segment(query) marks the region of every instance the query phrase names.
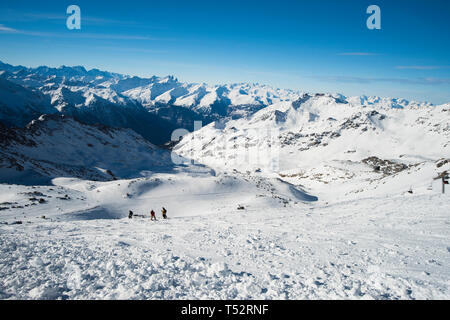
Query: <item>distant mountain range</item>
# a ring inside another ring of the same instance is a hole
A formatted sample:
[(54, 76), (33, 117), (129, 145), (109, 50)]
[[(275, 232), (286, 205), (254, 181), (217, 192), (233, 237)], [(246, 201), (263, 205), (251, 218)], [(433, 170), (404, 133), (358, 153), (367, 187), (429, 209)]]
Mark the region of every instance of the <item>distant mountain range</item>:
[[(42, 114), (64, 114), (89, 124), (101, 124), (113, 127), (130, 128), (140, 134), (151, 142), (158, 145), (168, 142), (174, 129), (183, 128), (191, 131), (195, 120), (202, 121), (205, 125), (213, 121), (246, 118), (258, 111), (275, 103), (297, 101), (303, 94), (299, 91), (278, 89), (258, 84), (234, 84), (211, 86), (204, 84), (181, 83), (174, 76), (143, 78), (129, 76), (93, 69), (88, 71), (83, 66), (51, 68), (47, 67), (29, 68), (21, 66), (14, 66), (0, 62), (0, 119), (5, 125), (22, 127)], [(385, 99), (377, 97), (355, 97), (347, 98), (341, 95), (333, 95), (338, 99), (360, 105), (379, 105), (397, 108), (430, 105), (426, 103), (409, 102), (402, 99)]]
[[(205, 127), (183, 138), (174, 150), (185, 157), (215, 167), (257, 170), (259, 166), (246, 166), (235, 157), (247, 154), (252, 147), (272, 144), (275, 138), (281, 149), (280, 170), (294, 170), (299, 166), (315, 165), (323, 161), (342, 159), (359, 162), (372, 156), (415, 164), (420, 159), (435, 160), (450, 156), (450, 104), (435, 106), (429, 103), (411, 102), (407, 100), (364, 96), (348, 97), (338, 94), (311, 94), (273, 88), (257, 84), (235, 84), (211, 86), (204, 84), (190, 84), (180, 82), (172, 76), (164, 77), (139, 78), (82, 67), (34, 68), (0, 63), (0, 182), (42, 183), (54, 177), (63, 176), (99, 180), (138, 176), (140, 171), (158, 168), (169, 171), (171, 164), (170, 153), (157, 147), (170, 141), (172, 132), (179, 127), (192, 131), (194, 121), (201, 120)], [(226, 146), (231, 147), (234, 153), (227, 153)], [(258, 136), (252, 135), (252, 131), (258, 130)], [(278, 132), (274, 138), (268, 134)], [(267, 162), (274, 160), (268, 156)]]
[(86, 123), (95, 124), (102, 124), (114, 127), (131, 128), (153, 143), (160, 144), (170, 141), (171, 134), (176, 127), (192, 130), (194, 121), (199, 120), (206, 124), (218, 119), (246, 117), (263, 108), (276, 102), (296, 99), (299, 94), (293, 91), (276, 89), (256, 84), (238, 84), (219, 86), (210, 86), (203, 84), (188, 84), (180, 82), (172, 76), (164, 77), (139, 78), (101, 71), (97, 69), (87, 70), (82, 66), (52, 68), (46, 67), (30, 68), (19, 66), (14, 66), (0, 62), (0, 121), (9, 126), (23, 126), (41, 114), (58, 113), (71, 116)]

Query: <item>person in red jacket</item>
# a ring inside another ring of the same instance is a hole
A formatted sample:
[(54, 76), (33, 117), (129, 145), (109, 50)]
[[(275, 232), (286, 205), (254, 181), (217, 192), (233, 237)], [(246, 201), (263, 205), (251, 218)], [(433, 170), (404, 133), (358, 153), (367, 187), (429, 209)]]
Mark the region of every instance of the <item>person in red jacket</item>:
[(156, 216), (156, 212), (155, 214), (154, 210), (151, 210), (150, 214), (151, 218), (151, 221), (155, 220), (156, 221), (157, 221)]

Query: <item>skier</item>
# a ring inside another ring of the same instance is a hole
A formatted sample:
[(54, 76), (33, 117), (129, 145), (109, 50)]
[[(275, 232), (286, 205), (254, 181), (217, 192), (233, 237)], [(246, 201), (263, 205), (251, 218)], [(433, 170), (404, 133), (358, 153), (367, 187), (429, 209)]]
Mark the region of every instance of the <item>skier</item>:
[(129, 217), (128, 215), (129, 219), (132, 219), (134, 214), (133, 211), (130, 210), (129, 213)]
[(152, 209), (150, 213), (151, 217), (151, 221), (155, 220), (156, 221), (157, 221), (155, 212), (154, 212)]
[(167, 210), (163, 207), (161, 212), (162, 212), (163, 219), (167, 219)]

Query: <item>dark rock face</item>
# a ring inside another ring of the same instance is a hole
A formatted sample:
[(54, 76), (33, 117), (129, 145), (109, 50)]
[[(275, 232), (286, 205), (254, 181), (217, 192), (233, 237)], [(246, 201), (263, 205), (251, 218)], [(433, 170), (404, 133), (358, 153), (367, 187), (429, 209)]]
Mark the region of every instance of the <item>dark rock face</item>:
[(364, 163), (372, 167), (373, 167), (374, 171), (382, 173), (385, 175), (392, 175), (402, 171), (408, 168), (408, 166), (402, 163), (395, 162), (388, 160), (384, 160), (374, 156), (362, 160), (363, 164)]
[(441, 168), (443, 166), (448, 163), (450, 163), (450, 159), (442, 159), (438, 161), (437, 162), (436, 164), (437, 168)]

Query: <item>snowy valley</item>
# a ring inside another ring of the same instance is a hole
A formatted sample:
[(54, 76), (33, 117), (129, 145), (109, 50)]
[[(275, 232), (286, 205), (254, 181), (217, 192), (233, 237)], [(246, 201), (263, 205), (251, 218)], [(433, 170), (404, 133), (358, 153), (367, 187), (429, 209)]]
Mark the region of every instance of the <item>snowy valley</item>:
[[(439, 105), (376, 97), (348, 97), (338, 94), (314, 94), (274, 88), (257, 84), (210, 85), (181, 83), (173, 77), (138, 78), (80, 67), (28, 68), (0, 63), (0, 299), (450, 299), (450, 187), (442, 194), (441, 177), (450, 171), (450, 104)], [(204, 127), (167, 146), (174, 129), (184, 128), (192, 131), (194, 121), (203, 121)], [(169, 219), (163, 220), (159, 211), (167, 207)], [(150, 221), (149, 211), (156, 210), (158, 221)], [(127, 217), (130, 210), (134, 212), (133, 220)]]

